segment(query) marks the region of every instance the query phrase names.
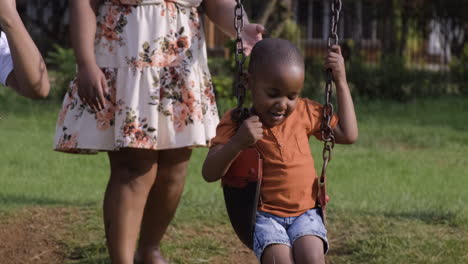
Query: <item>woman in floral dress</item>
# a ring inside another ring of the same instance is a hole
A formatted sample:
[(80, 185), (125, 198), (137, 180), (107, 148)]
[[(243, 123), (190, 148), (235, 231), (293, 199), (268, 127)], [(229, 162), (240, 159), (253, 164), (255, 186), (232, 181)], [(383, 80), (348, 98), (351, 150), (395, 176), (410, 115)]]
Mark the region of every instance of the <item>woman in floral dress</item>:
[[(71, 153), (95, 153), (101, 151), (108, 151), (111, 173), (104, 199), (104, 221), (109, 253), (113, 263), (133, 263), (135, 248), (139, 237), (138, 249), (135, 258), (144, 263), (166, 263), (159, 251), (161, 239), (174, 215), (184, 186), (186, 171), (192, 148), (198, 146), (207, 146), (214, 135), (218, 120), (216, 104), (207, 63), (205, 42), (197, 7), (203, 5), (210, 19), (232, 36), (236, 33), (233, 25), (235, 0), (181, 0), (165, 1), (161, 0), (71, 0), (71, 35), (77, 62), (77, 76), (71, 84), (58, 119), (55, 140), (55, 150)], [(260, 38), (264, 27), (246, 22), (243, 35), (247, 54)]]

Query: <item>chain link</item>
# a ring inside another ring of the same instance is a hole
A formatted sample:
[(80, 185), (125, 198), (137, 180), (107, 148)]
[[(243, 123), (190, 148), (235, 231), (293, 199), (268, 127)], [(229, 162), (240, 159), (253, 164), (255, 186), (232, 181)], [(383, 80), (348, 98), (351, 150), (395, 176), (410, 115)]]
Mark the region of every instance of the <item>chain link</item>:
[[(332, 94), (333, 78), (331, 69), (327, 69), (325, 75), (325, 79), (326, 83), (325, 88), (325, 103), (323, 109), (323, 117), (321, 125), (321, 130), (322, 140), (324, 141), (323, 154), (322, 152), (323, 161), (322, 172), (319, 179), (319, 187), (323, 187), (325, 185), (326, 175), (326, 171), (328, 164), (332, 157), (332, 150), (335, 144), (335, 138), (330, 124), (333, 113), (333, 106), (331, 102)], [(328, 38), (327, 44), (329, 49), (334, 45), (338, 45), (339, 40), (338, 33), (338, 28), (340, 12), (342, 7), (342, 3), (341, 0), (331, 0), (331, 21), (330, 32)], [(327, 201), (320, 201), (324, 205)]]
[(246, 92), (244, 81), (244, 65), (246, 58), (244, 51), (244, 48), (241, 35), (244, 25), (244, 11), (243, 6), (241, 0), (236, 0), (236, 3), (234, 11), (234, 25), (236, 32), (236, 44), (235, 59), (237, 67), (237, 72), (236, 79), (234, 87), (234, 93), (237, 98), (238, 104), (236, 109), (232, 113), (232, 119), (237, 122), (241, 122), (248, 117), (248, 110), (242, 107), (244, 103)]

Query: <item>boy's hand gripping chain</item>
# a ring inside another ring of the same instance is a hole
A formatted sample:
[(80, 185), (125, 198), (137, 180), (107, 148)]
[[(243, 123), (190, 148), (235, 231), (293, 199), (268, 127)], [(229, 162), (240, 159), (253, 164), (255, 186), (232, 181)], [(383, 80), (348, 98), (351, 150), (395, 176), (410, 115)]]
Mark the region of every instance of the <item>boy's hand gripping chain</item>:
[[(331, 69), (326, 69), (325, 103), (323, 109), (323, 117), (321, 126), (322, 138), (324, 142), (323, 155), (323, 165), (321, 174), (318, 183), (318, 201), (323, 213), (324, 222), (326, 223), (326, 205), (329, 199), (328, 195), (326, 193), (326, 169), (331, 158), (331, 154), (335, 144), (335, 138), (330, 123), (333, 113), (333, 106), (331, 102), (332, 92), (333, 77)], [(329, 50), (334, 45), (338, 45), (339, 40), (337, 31), (338, 31), (339, 16), (342, 6), (341, 0), (331, 0), (331, 26), (327, 44)]]

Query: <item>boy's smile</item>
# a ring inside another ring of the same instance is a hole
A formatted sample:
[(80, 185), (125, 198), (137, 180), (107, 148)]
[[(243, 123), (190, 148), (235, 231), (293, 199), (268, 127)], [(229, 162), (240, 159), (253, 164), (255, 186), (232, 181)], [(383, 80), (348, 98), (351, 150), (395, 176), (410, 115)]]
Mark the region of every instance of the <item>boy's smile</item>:
[(265, 127), (273, 127), (281, 124), (294, 110), (299, 96), (303, 86), (304, 76), (304, 69), (296, 65), (273, 65), (257, 71), (249, 77), (249, 87), (252, 91), (253, 106), (256, 113)]

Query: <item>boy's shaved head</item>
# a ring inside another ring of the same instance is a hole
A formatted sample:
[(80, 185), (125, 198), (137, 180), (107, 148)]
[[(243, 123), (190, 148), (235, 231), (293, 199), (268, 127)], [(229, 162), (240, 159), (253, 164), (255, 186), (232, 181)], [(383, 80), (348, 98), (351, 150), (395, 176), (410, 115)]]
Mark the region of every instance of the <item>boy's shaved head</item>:
[(287, 40), (270, 38), (257, 42), (252, 51), (249, 68), (248, 87), (251, 92), (253, 107), (263, 125), (267, 127), (273, 127), (282, 123), (294, 110), (304, 84), (304, 59), (299, 49)]
[(300, 69), (304, 70), (304, 58), (297, 47), (287, 40), (274, 38), (268, 38), (257, 42), (252, 51), (248, 71), (251, 75), (260, 72), (266, 73), (268, 72), (272, 72), (293, 66), (301, 67)]

